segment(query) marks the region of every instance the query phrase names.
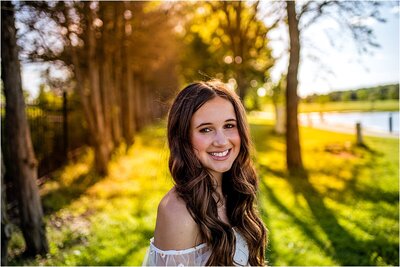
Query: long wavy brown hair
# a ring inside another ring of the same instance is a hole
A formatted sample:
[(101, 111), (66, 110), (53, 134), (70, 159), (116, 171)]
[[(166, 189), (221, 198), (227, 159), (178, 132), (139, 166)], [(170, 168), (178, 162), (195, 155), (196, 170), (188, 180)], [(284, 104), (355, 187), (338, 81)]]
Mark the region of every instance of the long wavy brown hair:
[[(249, 264), (255, 266), (265, 265), (264, 256), (267, 243), (267, 231), (258, 213), (256, 203), (256, 196), (258, 188), (257, 176), (251, 160), (250, 153), (252, 148), (249, 133), (249, 129), (244, 108), (236, 93), (226, 88), (224, 84), (218, 81), (192, 83), (179, 92), (172, 105), (168, 117), (168, 143), (170, 151), (169, 168), (175, 183), (175, 187), (178, 194), (185, 202), (188, 210), (199, 227), (203, 239), (211, 247), (211, 255), (206, 265), (234, 265), (233, 257), (235, 252), (235, 237), (233, 227), (243, 235), (249, 247)], [(212, 178), (207, 169), (202, 166), (195, 154), (190, 141), (190, 122), (193, 115), (204, 103), (218, 96), (231, 102), (235, 111), (241, 143), (240, 151), (230, 170), (222, 174), (222, 191), (226, 199), (227, 215), (231, 224), (230, 226), (218, 218), (218, 205), (219, 200)]]

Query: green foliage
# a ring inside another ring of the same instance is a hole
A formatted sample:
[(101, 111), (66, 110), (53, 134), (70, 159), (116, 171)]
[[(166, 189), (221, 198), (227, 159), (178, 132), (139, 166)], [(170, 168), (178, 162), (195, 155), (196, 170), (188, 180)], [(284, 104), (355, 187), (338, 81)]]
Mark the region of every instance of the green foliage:
[(182, 79), (185, 83), (195, 80), (208, 80), (210, 76), (227, 82), (232, 78), (236, 81), (231, 83), (237, 88), (242, 87), (246, 94), (251, 89), (249, 84), (253, 81), (263, 85), (264, 79), (269, 77), (269, 69), (273, 66), (274, 60), (271, 55), (271, 50), (268, 46), (268, 40), (265, 36), (269, 29), (264, 24), (257, 16), (257, 4), (244, 2), (220, 2), (207, 2), (189, 3), (183, 5), (183, 9), (188, 11), (185, 27), (181, 34), (182, 41), (185, 45), (181, 55), (181, 69)]
[(272, 100), (275, 105), (284, 103), (286, 98), (285, 96), (286, 88), (286, 75), (282, 75), (278, 83), (272, 87)]
[(39, 87), (39, 93), (35, 100), (33, 101), (37, 103), (37, 106), (43, 110), (47, 110), (58, 111), (62, 109), (62, 97), (58, 96), (54, 92), (50, 91), (49, 87), (42, 83)]
[[(399, 140), (365, 137), (367, 148), (354, 147), (355, 136), (305, 128), (301, 128), (301, 140), (304, 153), (304, 162), (307, 169), (306, 177), (290, 177), (286, 171), (284, 153), (285, 149), (284, 136), (274, 135), (272, 122), (258, 117), (250, 117), (252, 135), (256, 148), (255, 158), (260, 180), (259, 204), (262, 217), (269, 230), (269, 244), (266, 255), (271, 265), (399, 265), (398, 247), (399, 243), (398, 176)], [(158, 202), (173, 184), (167, 168), (168, 151), (166, 142), (165, 121), (157, 125), (144, 129), (138, 136), (134, 145), (128, 150), (123, 146), (116, 152), (110, 164), (110, 174), (102, 179), (92, 172), (93, 153), (90, 149), (81, 157), (56, 173), (51, 181), (47, 182), (41, 190), (46, 216), (47, 231), (51, 249), (48, 256), (27, 261), (19, 256), (23, 246), (21, 232), (14, 233), (9, 248), (12, 265), (140, 265), (154, 230)]]
[(345, 101), (361, 101), (392, 100), (399, 100), (399, 84), (391, 84), (389, 85), (383, 85), (374, 87), (366, 88), (362, 88), (355, 90), (341, 91), (337, 91), (322, 95), (316, 94), (310, 95), (303, 99), (304, 102), (309, 103), (318, 102), (319, 97), (328, 97), (330, 102)]

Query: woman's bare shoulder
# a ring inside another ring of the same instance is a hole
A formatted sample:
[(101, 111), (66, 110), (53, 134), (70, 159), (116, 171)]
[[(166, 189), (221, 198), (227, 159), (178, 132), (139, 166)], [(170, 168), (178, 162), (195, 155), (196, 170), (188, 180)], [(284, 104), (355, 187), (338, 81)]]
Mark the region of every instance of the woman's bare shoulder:
[(173, 187), (162, 199), (158, 207), (156, 226), (154, 237), (154, 243), (157, 248), (164, 250), (180, 250), (193, 247), (199, 244), (199, 230), (197, 225), (187, 209), (186, 204), (177, 194), (177, 193)]

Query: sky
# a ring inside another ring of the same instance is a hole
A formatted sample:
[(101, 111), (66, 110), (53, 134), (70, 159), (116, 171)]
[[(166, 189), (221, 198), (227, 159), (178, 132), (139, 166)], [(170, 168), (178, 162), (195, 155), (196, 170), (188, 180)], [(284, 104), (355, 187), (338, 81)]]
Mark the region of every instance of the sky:
[[(320, 94), (342, 90), (357, 89), (363, 87), (369, 87), (386, 84), (399, 83), (399, 75), (400, 77), (399, 64), (400, 60), (399, 53), (399, 1), (393, 2), (393, 6), (384, 6), (381, 15), (387, 20), (386, 23), (380, 23), (370, 19), (363, 20), (374, 30), (377, 42), (382, 46), (372, 50), (372, 53), (364, 54), (359, 54), (354, 43), (350, 37), (343, 34), (342, 36), (334, 35), (335, 39), (335, 46), (331, 45), (325, 32), (342, 32), (336, 23), (332, 23), (332, 21), (322, 20), (302, 33), (302, 42), (301, 58), (298, 79), (299, 79), (298, 94), (302, 97), (315, 93)], [(271, 38), (278, 40), (271, 42), (271, 46), (274, 56), (280, 56), (286, 49), (287, 39), (287, 31), (282, 35), (282, 28), (275, 32), (271, 32)], [(284, 54), (278, 61), (271, 74), (273, 82), (278, 80), (282, 72), (287, 72), (287, 67), (288, 57)]]
[[(354, 89), (386, 84), (399, 83), (400, 77), (399, 64), (400, 60), (399, 53), (399, 19), (400, 11), (398, 0), (392, 6), (385, 6), (382, 10), (382, 15), (388, 22), (381, 23), (370, 20), (363, 21), (371, 26), (381, 47), (372, 50), (372, 53), (359, 55), (350, 37), (337, 36), (337, 44), (333, 47), (326, 36), (325, 31), (340, 32), (340, 28), (335, 24), (328, 21), (320, 21), (315, 25), (307, 29), (302, 36), (302, 46), (300, 68), (298, 77), (299, 81), (298, 94), (302, 97), (315, 93), (323, 94), (333, 91)], [(273, 40), (269, 43), (273, 51), (273, 56), (278, 58), (277, 63), (271, 71), (272, 81), (276, 82), (282, 73), (286, 72), (288, 59), (287, 52), (287, 29), (281, 28), (275, 31), (271, 31), (270, 36)], [(22, 70), (22, 76), (23, 88), (28, 90), (32, 97), (36, 96), (41, 82), (38, 70), (34, 65), (23, 65)]]

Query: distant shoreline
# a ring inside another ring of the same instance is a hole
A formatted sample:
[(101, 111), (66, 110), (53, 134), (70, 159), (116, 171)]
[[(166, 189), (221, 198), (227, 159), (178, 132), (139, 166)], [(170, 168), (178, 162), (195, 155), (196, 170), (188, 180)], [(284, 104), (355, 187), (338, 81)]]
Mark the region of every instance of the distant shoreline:
[[(318, 122), (312, 122), (311, 126), (310, 123), (306, 121), (302, 123), (299, 118), (299, 125), (302, 127), (312, 128), (317, 129), (324, 130), (332, 132), (337, 132), (351, 134), (356, 134), (355, 125), (343, 124), (323, 122), (324, 123)], [(366, 136), (378, 137), (387, 138), (399, 138), (400, 133), (396, 132), (391, 133), (387, 132), (383, 132), (378, 130), (371, 130), (367, 128), (362, 128), (362, 134)], [(264, 112), (251, 112), (252, 116), (270, 121), (274, 125), (275, 117), (275, 113), (266, 111)], [(353, 111), (331, 111), (334, 112), (355, 112)], [(363, 111), (357, 111), (360, 112), (369, 112), (369, 110), (365, 110)], [(381, 112), (376, 110), (375, 110), (375, 112)], [(392, 111), (397, 113), (398, 111)], [(325, 113), (331, 113), (330, 111)], [(307, 114), (306, 112), (302, 114)]]
[[(342, 133), (353, 134), (355, 135), (356, 133), (355, 127), (344, 125), (326, 124), (328, 123), (325, 124), (315, 124), (312, 126), (310, 126), (306, 124), (302, 124), (299, 126), (304, 127), (311, 128), (329, 131), (332, 132), (338, 132)], [(362, 129), (362, 134), (365, 136), (377, 137), (390, 138), (399, 138), (399, 133), (393, 132), (395, 133), (386, 133), (377, 131), (373, 131), (366, 129)]]
[(303, 102), (299, 103), (299, 113), (322, 112), (362, 112), (385, 111), (399, 111), (399, 100), (378, 100), (376, 101), (355, 101), (337, 102), (315, 103), (305, 103)]

